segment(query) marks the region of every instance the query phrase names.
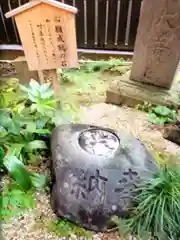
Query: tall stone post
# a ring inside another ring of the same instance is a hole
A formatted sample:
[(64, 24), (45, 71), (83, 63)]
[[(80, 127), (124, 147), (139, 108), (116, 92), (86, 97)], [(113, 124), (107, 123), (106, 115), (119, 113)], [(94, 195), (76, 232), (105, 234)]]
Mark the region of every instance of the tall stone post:
[(132, 69), (130, 77), (131, 80), (154, 85), (162, 87), (168, 89), (170, 89), (177, 66), (180, 59), (180, 0), (143, 0), (141, 11), (135, 46)]

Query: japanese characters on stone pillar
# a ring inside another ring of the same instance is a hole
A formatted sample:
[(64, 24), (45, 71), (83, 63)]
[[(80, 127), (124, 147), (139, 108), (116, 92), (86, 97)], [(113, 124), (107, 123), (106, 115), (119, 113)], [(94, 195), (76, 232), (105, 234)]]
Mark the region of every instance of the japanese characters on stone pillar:
[(30, 71), (38, 70), (39, 76), (41, 82), (52, 81), (53, 87), (57, 96), (59, 93), (59, 82), (57, 74), (55, 69), (66, 67), (70, 68), (78, 66), (78, 62), (76, 38), (75, 19), (75, 15), (77, 12), (76, 8), (63, 3), (52, 0), (31, 0), (30, 2), (23, 5), (5, 14), (6, 18), (14, 17), (17, 25), (18, 30), (23, 47), (28, 66)]
[(180, 0), (143, 0), (143, 1), (137, 34), (131, 74), (131, 80), (138, 81), (170, 89), (173, 79), (174, 75), (180, 59)]

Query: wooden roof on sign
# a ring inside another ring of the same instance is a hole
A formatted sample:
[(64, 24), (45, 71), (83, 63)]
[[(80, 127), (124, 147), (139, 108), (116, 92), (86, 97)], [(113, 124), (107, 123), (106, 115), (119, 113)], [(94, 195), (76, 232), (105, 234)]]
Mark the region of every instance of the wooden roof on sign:
[(44, 3), (57, 8), (70, 12), (76, 14), (77, 12), (77, 8), (74, 7), (60, 2), (58, 2), (54, 0), (31, 0), (30, 2), (23, 5), (15, 9), (10, 11), (5, 14), (6, 18), (14, 17), (15, 16), (21, 13), (26, 11), (27, 10), (32, 8), (42, 3)]

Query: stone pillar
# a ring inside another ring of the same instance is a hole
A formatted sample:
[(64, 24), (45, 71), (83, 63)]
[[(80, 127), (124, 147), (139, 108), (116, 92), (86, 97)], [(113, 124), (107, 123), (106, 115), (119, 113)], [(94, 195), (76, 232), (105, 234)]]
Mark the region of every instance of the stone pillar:
[(178, 63), (180, 59), (180, 0), (143, 0), (139, 24), (137, 34), (135, 46), (135, 50), (133, 60), (133, 64), (130, 79), (132, 80), (154, 85), (169, 89), (171, 86)]

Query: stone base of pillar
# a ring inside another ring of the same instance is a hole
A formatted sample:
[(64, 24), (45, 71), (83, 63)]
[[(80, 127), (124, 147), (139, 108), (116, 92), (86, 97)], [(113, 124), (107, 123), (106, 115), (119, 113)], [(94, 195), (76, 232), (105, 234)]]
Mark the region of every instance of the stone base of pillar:
[(178, 94), (176, 86), (174, 84), (170, 90), (167, 90), (163, 88), (150, 85), (139, 82), (131, 81), (130, 78), (130, 71), (120, 77), (115, 78), (115, 80), (114, 80), (109, 88), (106, 93), (106, 103), (109, 103), (117, 105), (126, 105), (130, 107), (134, 107), (138, 104), (143, 104), (145, 100), (155, 106), (158, 105), (162, 105), (170, 107), (176, 107), (180, 106), (180, 103)]

